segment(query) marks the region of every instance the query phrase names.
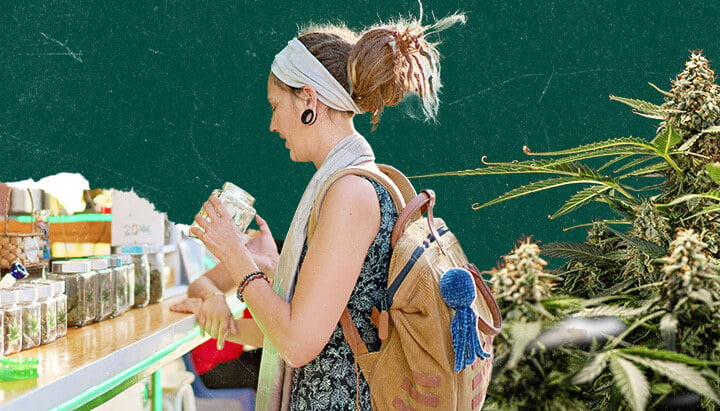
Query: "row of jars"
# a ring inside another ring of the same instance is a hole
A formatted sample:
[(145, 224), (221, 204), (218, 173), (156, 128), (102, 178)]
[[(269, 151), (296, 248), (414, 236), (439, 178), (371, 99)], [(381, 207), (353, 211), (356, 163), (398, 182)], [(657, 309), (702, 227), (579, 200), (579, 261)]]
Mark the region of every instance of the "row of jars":
[(122, 254), (105, 257), (90, 257), (83, 259), (53, 261), (51, 272), (45, 276), (50, 279), (64, 281), (68, 302), (67, 325), (80, 327), (112, 317), (117, 317), (132, 308), (142, 308), (151, 303), (158, 303), (162, 300), (164, 292), (162, 276), (154, 273), (162, 273), (164, 262), (162, 253), (146, 252), (143, 247), (123, 247), (118, 249)]
[(65, 282), (60, 281), (44, 280), (18, 281), (14, 287), (0, 289), (0, 328), (3, 332), (3, 337), (0, 341), (0, 353), (7, 355), (52, 342), (57, 338), (64, 336), (67, 331), (66, 315), (67, 311), (67, 297), (64, 293)]

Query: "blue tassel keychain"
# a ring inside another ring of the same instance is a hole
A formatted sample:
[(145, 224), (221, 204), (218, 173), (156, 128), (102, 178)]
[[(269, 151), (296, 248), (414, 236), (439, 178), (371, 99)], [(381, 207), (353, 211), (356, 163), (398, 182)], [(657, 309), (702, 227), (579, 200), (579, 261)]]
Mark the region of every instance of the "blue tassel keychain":
[(440, 291), (447, 305), (455, 310), (455, 315), (452, 321), (451, 326), (455, 364), (454, 368), (456, 373), (473, 363), (477, 357), (484, 359), (489, 358), (490, 354), (484, 351), (479, 342), (477, 327), (477, 317), (471, 306), (476, 296), (475, 285), (471, 273), (464, 268), (451, 268), (442, 275), (439, 282)]
[(26, 278), (29, 274), (26, 268), (22, 264), (18, 262), (14, 262), (11, 266), (10, 270), (0, 281), (0, 288), (8, 288), (13, 286), (17, 280)]

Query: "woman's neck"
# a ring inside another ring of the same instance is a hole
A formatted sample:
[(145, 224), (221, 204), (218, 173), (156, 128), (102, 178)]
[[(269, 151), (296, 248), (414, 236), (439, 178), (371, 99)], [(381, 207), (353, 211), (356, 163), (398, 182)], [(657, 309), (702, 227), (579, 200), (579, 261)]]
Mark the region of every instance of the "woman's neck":
[(322, 165), (325, 159), (334, 146), (346, 137), (357, 133), (351, 117), (347, 122), (342, 124), (332, 123), (315, 124), (319, 126), (317, 130), (313, 130), (318, 141), (317, 149), (313, 156), (312, 160), (317, 170)]

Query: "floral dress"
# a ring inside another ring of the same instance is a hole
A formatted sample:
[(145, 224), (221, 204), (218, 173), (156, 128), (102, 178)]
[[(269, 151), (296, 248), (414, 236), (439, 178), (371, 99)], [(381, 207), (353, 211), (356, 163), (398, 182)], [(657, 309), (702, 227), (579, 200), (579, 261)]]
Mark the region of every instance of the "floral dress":
[[(343, 335), (342, 327), (338, 324), (327, 344), (318, 356), (307, 364), (296, 369), (294, 374), (290, 406), (290, 410), (356, 410), (356, 387), (359, 387), (359, 405), (361, 410), (372, 410), (368, 386), (360, 371), (358, 380), (355, 369), (353, 355)], [(360, 275), (351, 295), (348, 305), (349, 312), (370, 352), (379, 350), (381, 342), (376, 328), (369, 320), (372, 307), (379, 304), (385, 293), (387, 285), (390, 256), (390, 241), (393, 228), (398, 215), (389, 193), (379, 183), (368, 179), (374, 187), (378, 196), (381, 213), (381, 221), (379, 231), (369, 250), (362, 267)], [(301, 265), (307, 248), (306, 244), (301, 259)]]

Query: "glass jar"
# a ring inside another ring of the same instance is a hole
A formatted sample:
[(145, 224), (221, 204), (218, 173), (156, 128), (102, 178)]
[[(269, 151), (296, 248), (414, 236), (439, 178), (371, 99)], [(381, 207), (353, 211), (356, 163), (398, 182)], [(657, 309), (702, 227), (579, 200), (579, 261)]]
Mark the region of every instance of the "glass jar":
[(107, 257), (109, 267), (112, 271), (113, 282), (112, 305), (113, 308), (111, 316), (114, 318), (124, 313), (128, 307), (126, 303), (127, 298), (126, 294), (128, 286), (127, 283), (127, 273), (126, 269), (123, 265), (123, 260), (121, 256), (115, 255)]
[(134, 306), (135, 304), (134, 296), (135, 292), (135, 265), (132, 256), (128, 254), (121, 254), (122, 259), (124, 268), (126, 272), (127, 282), (126, 292), (125, 294), (126, 298), (125, 303), (126, 310), (128, 310)]
[(17, 287), (19, 294), (19, 300), (18, 304), (22, 310), (22, 350), (30, 349), (39, 346), (41, 342), (41, 309), (38, 300), (38, 290), (34, 287), (27, 285)]
[(19, 352), (22, 348), (22, 308), (18, 305), (19, 299), (19, 291), (10, 287), (5, 289), (0, 289), (0, 301), (4, 315), (3, 343), (4, 347), (4, 354), (7, 355)]
[(40, 329), (41, 335), (40, 344), (42, 345), (50, 343), (56, 339), (56, 304), (53, 295), (53, 286), (49, 283), (38, 281), (34, 281), (30, 284), (37, 289), (37, 301), (40, 306)]
[(90, 261), (84, 260), (68, 260), (64, 261), (56, 261), (52, 263), (52, 272), (47, 275), (49, 279), (65, 281), (65, 290), (67, 297), (67, 325), (81, 327), (93, 322), (96, 316), (97, 312), (96, 308), (97, 304), (97, 288), (96, 273), (92, 271)]
[(145, 307), (149, 303), (150, 285), (150, 269), (147, 252), (144, 246), (123, 246), (118, 249), (122, 254), (126, 254), (131, 256), (134, 267), (134, 291), (133, 295), (134, 301), (132, 307), (137, 308)]
[[(250, 194), (230, 182), (223, 183), (222, 189), (217, 189), (213, 191), (211, 195), (220, 199), (227, 209), (228, 212), (239, 229), (244, 232), (250, 224), (255, 216), (256, 211), (253, 207), (255, 200)], [(201, 208), (198, 214), (201, 218), (208, 218), (204, 208)], [(190, 227), (195, 227), (200, 229), (199, 225), (194, 220)]]
[(164, 280), (165, 264), (164, 253), (160, 250), (154, 250), (148, 253), (148, 259), (150, 270), (150, 296), (149, 303), (160, 303), (164, 296), (164, 287), (165, 289)]
[(52, 283), (57, 315), (56, 320), (56, 339), (65, 336), (67, 332), (67, 305), (68, 299), (65, 293), (65, 281), (59, 281), (47, 280)]
[[(4, 334), (4, 312), (2, 308), (2, 297), (0, 294), (0, 332)], [(4, 354), (4, 335), (0, 335), (0, 359)]]
[(101, 257), (93, 257), (88, 259), (91, 264), (91, 268), (96, 274), (97, 291), (96, 289), (97, 300), (95, 321), (98, 322), (109, 318), (113, 311), (113, 295), (114, 291), (113, 278), (113, 272), (109, 265), (107, 258)]

